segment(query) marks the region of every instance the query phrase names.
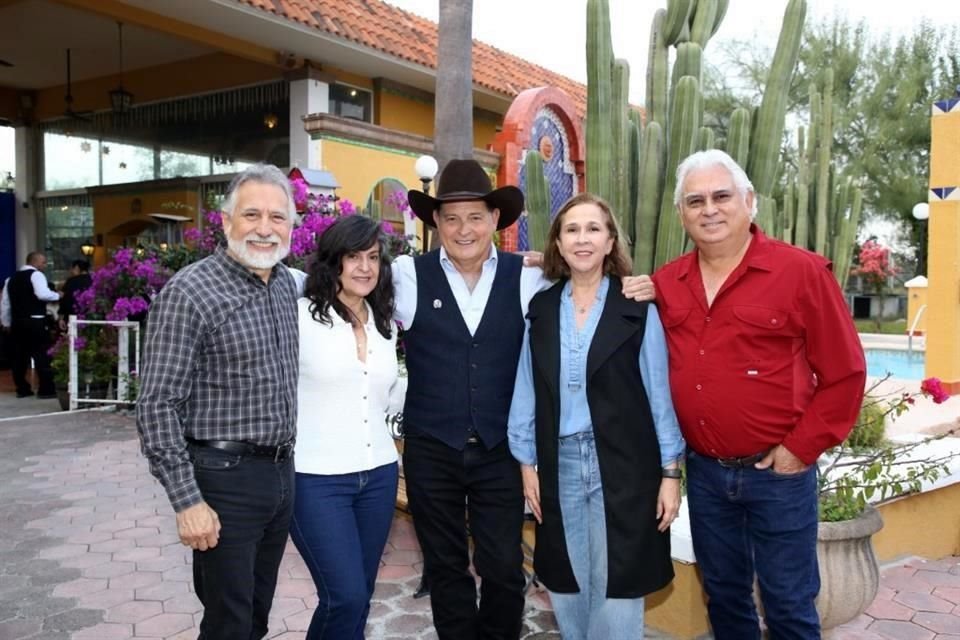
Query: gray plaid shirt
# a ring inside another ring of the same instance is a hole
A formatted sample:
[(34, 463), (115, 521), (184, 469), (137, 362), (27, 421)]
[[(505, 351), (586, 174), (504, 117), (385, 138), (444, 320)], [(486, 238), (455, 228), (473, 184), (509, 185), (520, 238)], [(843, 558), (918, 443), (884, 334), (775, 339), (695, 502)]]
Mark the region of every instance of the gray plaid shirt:
[(176, 512), (202, 501), (187, 451), (185, 438), (242, 441), (263, 445), (278, 445), (295, 438), (298, 349), (297, 288), (286, 266), (275, 266), (268, 285), (229, 256), (221, 246), (213, 255), (179, 271), (164, 287), (150, 308), (143, 354), (141, 388), (137, 405), (137, 424), (144, 454), (149, 461), (151, 470), (164, 487)]

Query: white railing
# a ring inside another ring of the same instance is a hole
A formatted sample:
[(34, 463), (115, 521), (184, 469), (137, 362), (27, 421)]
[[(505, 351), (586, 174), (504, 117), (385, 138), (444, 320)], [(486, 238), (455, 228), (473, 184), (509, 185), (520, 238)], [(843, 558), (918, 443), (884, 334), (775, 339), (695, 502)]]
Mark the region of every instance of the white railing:
[(913, 351), (913, 338), (916, 333), (916, 328), (927, 306), (926, 304), (922, 304), (919, 308), (917, 313), (908, 332), (908, 357), (912, 355)]
[[(135, 404), (135, 400), (127, 400), (130, 371), (129, 362), (129, 329), (134, 329), (134, 371), (140, 373), (140, 323), (131, 321), (101, 321), (80, 319), (74, 315), (70, 315), (68, 323), (69, 374), (68, 386), (71, 411), (76, 410), (79, 403), (90, 404)], [(79, 325), (95, 325), (117, 327), (117, 351), (118, 355), (117, 376), (117, 398), (79, 398), (78, 358), (75, 343), (78, 336), (77, 329)]]

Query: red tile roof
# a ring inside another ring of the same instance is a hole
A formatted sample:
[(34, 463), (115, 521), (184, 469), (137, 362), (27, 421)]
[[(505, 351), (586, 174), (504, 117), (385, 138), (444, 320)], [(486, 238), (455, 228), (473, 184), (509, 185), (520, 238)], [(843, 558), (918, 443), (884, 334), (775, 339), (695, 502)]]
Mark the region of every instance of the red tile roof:
[[(419, 16), (378, 0), (235, 0), (241, 3), (383, 52), (389, 55), (436, 70), (437, 24)], [(473, 40), (473, 79), (475, 84), (512, 98), (527, 88), (552, 85), (561, 88), (573, 98), (580, 116), (584, 116), (586, 104), (586, 86), (558, 73), (546, 69), (484, 43)]]

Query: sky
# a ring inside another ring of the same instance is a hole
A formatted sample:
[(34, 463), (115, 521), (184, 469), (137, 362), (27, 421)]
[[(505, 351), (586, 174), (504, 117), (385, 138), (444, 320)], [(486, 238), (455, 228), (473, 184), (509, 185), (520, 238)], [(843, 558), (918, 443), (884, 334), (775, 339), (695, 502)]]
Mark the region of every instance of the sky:
[[(586, 82), (585, 60), (586, 0), (473, 0), (473, 37), (582, 82)], [(830, 18), (839, 13), (854, 22), (865, 21), (871, 33), (878, 34), (888, 31), (898, 34), (909, 32), (924, 19), (960, 26), (960, 2), (950, 0), (807, 0), (807, 22), (812, 18)], [(666, 7), (666, 0), (609, 0), (614, 54), (629, 61), (631, 69), (631, 103), (643, 105), (647, 49), (652, 16), (657, 9)], [(788, 0), (730, 0), (729, 8), (720, 28), (704, 52), (709, 62), (711, 45), (722, 40), (756, 40), (774, 50)], [(435, 21), (438, 17), (438, 0), (386, 0), (391, 4)]]

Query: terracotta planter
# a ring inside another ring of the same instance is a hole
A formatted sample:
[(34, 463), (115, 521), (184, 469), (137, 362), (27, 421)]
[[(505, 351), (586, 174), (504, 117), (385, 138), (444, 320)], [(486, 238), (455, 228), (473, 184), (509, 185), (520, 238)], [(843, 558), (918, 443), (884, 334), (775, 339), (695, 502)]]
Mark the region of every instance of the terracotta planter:
[(881, 515), (869, 505), (862, 515), (853, 520), (838, 522), (823, 522), (819, 524), (817, 549), (821, 582), (821, 588), (816, 603), (823, 630), (838, 626), (855, 618), (866, 610), (876, 597), (879, 585), (879, 568), (872, 544), (872, 536), (884, 526)]

